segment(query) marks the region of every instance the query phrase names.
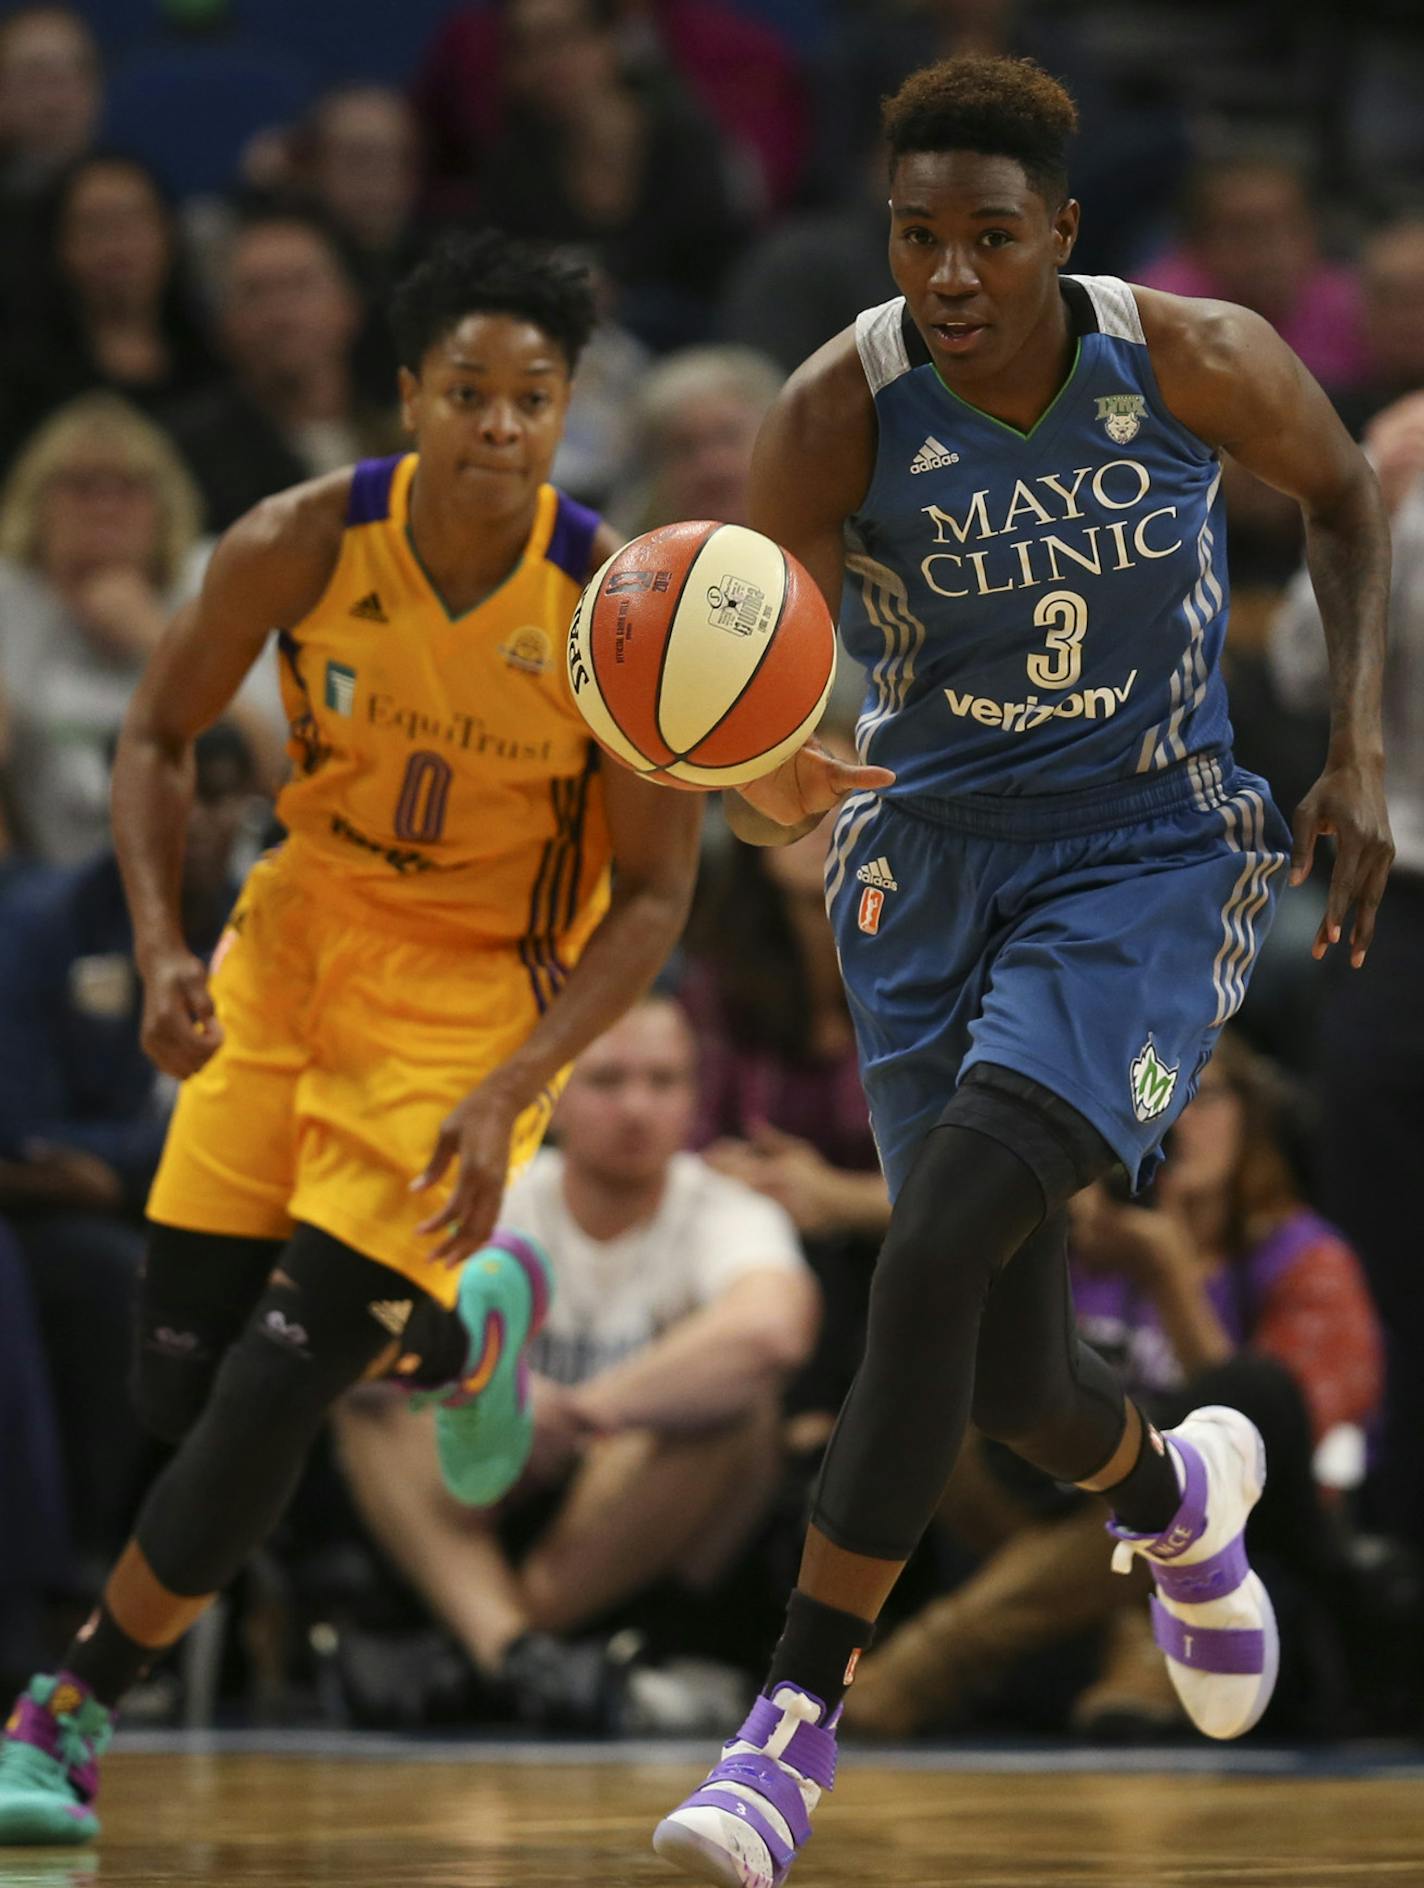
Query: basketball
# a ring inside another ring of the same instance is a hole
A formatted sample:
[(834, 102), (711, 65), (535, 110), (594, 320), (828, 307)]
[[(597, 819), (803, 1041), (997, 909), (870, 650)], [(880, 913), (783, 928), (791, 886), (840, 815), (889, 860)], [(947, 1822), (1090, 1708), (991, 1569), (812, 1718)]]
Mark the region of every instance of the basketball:
[(640, 535), (605, 562), (580, 596), (567, 641), (568, 674), (574, 698), (592, 734), (604, 749), (628, 767), (662, 784), (700, 790), (736, 787), (767, 774), (797, 750), (817, 724), (833, 682), (836, 636), (824, 598), (804, 567), (772, 540), (743, 526), (686, 520)]

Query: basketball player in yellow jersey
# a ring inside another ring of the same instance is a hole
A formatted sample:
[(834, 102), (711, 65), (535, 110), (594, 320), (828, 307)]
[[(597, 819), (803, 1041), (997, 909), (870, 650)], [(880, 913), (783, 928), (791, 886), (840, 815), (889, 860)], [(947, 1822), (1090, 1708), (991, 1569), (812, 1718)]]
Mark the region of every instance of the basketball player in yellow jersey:
[[(694, 874), (701, 801), (600, 765), (565, 689), (562, 643), (579, 589), (618, 541), (547, 482), (593, 305), (584, 272), (542, 250), (489, 233), (444, 246), (400, 288), (393, 311), (413, 454), (321, 478), (263, 503), (225, 534), (199, 597), (174, 623), (137, 692), (115, 768), (115, 825), (145, 987), (144, 1040), (158, 1066), (185, 1081), (152, 1197), (135, 1392), (144, 1420), (178, 1450), (154, 1485), (97, 1610), (55, 1675), (35, 1679), (17, 1706), (0, 1752), (0, 1842), (79, 1842), (94, 1835), (97, 1767), (120, 1695), (232, 1577), (280, 1516), (329, 1405), (359, 1379), (393, 1372), (434, 1392), (446, 1480), (469, 1500), (493, 1501), (517, 1476), (530, 1442), (521, 1353), (549, 1287), (540, 1255), (522, 1240), (490, 1234), (510, 1163), (533, 1153), (565, 1066), (645, 989), (680, 934)], [(183, 946), (177, 897), (194, 736), (218, 717), (277, 626), (296, 768), (279, 806), (290, 836), (251, 873), (211, 974)]]

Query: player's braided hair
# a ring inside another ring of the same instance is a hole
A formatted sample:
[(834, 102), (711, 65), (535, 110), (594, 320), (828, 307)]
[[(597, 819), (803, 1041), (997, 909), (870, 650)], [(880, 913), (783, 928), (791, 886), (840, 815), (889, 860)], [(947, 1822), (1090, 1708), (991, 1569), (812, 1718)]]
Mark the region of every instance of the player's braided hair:
[(572, 372), (595, 324), (594, 292), (587, 267), (564, 252), (544, 243), (508, 236), (493, 228), (444, 238), (396, 288), (389, 313), (401, 364), (417, 372), (430, 349), (470, 314), (493, 313), (514, 315), (541, 329), (562, 351)]
[(915, 71), (882, 106), (882, 122), (892, 174), (900, 158), (911, 153), (963, 150), (1017, 160), (1035, 189), (1055, 207), (1067, 193), (1066, 146), (1078, 127), (1077, 107), (1065, 87), (1031, 59), (996, 56), (961, 56)]

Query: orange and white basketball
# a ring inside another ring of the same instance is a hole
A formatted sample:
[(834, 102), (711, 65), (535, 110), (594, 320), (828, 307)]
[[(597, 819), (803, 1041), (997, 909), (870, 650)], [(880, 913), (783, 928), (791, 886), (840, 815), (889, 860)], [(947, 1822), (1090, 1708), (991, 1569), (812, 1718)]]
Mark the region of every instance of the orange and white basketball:
[(604, 564), (581, 595), (567, 639), (568, 673), (575, 700), (593, 736), (616, 759), (659, 783), (703, 790), (736, 787), (768, 773), (800, 747), (816, 725), (830, 691), (835, 669), (835, 633), (825, 601), (804, 567), (771, 539), (742, 526), (694, 520), (665, 526), (631, 541)]

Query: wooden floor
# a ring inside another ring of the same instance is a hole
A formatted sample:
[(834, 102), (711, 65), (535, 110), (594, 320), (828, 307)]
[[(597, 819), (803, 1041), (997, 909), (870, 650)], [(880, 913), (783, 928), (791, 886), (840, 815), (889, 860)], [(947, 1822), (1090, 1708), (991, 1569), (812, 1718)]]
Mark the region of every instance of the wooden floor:
[[(356, 1745), (353, 1756), (236, 1751), (115, 1752), (106, 1766), (103, 1840), (95, 1851), (0, 1851), (0, 1888), (67, 1888), (86, 1883), (166, 1888), (200, 1884), (261, 1884), (269, 1888), (607, 1888), (677, 1882), (648, 1848), (651, 1825), (701, 1773), (682, 1761), (558, 1762), (527, 1750), (508, 1757)], [(1019, 1773), (870, 1766), (851, 1759), (792, 1882), (798, 1888), (1211, 1888), (1424, 1888), (1424, 1768), (1370, 1775), (1048, 1773), (1041, 1758)]]

